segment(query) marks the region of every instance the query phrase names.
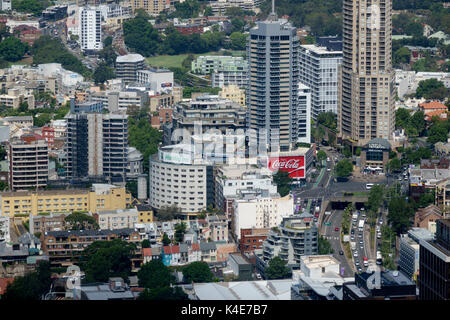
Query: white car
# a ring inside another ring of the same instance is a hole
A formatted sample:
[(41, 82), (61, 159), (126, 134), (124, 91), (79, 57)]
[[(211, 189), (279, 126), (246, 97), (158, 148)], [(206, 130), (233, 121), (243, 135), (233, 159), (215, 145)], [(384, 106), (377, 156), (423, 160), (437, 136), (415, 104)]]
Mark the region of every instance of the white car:
[(329, 168), (327, 168), (327, 171), (330, 172), (332, 170)]
[(358, 257), (358, 252), (356, 250), (354, 253), (354, 257)]

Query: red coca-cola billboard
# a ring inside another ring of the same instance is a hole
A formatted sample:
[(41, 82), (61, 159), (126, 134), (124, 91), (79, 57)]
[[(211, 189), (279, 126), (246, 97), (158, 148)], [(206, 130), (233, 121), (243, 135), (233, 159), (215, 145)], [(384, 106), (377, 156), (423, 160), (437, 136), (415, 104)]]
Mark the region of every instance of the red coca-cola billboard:
[(305, 178), (305, 160), (304, 156), (283, 156), (281, 157), (270, 157), (268, 162), (268, 166), (270, 170), (275, 171), (279, 170), (289, 172), (289, 177), (296, 178)]

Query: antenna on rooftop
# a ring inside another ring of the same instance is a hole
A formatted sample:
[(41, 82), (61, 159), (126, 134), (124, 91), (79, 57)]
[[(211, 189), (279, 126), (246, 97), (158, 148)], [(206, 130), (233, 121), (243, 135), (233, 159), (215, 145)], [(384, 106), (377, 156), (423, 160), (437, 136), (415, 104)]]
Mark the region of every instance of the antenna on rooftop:
[(271, 21), (275, 21), (277, 20), (277, 16), (275, 12), (275, 0), (272, 0), (272, 10), (268, 17), (268, 20)]

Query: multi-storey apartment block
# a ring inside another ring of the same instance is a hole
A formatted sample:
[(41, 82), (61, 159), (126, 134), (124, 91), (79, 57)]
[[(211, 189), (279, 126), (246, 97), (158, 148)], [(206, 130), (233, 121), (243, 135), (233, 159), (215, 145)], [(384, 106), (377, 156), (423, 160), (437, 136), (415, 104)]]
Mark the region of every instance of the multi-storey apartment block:
[(363, 145), (374, 138), (383, 138), (391, 141), (394, 128), (394, 113), (395, 79), (391, 63), (392, 46), (391, 42), (392, 32), (392, 0), (364, 1), (343, 0), (343, 55), (342, 66), (340, 71), (338, 119), (338, 129), (343, 139), (348, 140), (354, 145)]

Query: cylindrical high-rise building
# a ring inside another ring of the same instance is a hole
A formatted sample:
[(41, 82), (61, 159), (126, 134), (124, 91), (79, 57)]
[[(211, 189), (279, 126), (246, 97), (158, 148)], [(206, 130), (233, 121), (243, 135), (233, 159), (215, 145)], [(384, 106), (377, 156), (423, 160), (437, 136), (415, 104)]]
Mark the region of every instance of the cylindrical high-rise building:
[(392, 13), (392, 0), (343, 0), (343, 58), (340, 70), (338, 115), (338, 125), (340, 134), (343, 139), (351, 141), (353, 145), (363, 145), (374, 138), (383, 138), (391, 141), (394, 128), (394, 114), (395, 78), (391, 63)]
[(247, 55), (249, 63), (249, 84), (247, 94), (247, 100), (249, 128), (256, 130), (257, 134), (262, 135), (265, 129), (264, 139), (266, 143), (276, 147), (273, 151), (288, 151), (296, 144), (298, 136), (298, 125), (297, 92), (299, 77), (298, 54), (299, 40), (296, 34), (296, 28), (292, 27), (286, 20), (278, 19), (273, 12), (266, 21), (257, 22), (257, 26), (251, 29), (247, 49)]

